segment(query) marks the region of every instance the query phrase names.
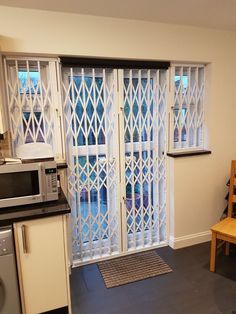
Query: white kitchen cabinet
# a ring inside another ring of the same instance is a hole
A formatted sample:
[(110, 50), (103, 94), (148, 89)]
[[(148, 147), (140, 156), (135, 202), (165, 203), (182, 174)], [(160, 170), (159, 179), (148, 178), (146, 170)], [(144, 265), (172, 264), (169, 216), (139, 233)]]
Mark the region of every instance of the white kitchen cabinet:
[(68, 313), (71, 313), (70, 304), (70, 296), (69, 281), (66, 227), (66, 215), (56, 216), (20, 222), (14, 224), (14, 230), (18, 271), (19, 279), (22, 308), (24, 314), (33, 314), (40, 313), (68, 306)]

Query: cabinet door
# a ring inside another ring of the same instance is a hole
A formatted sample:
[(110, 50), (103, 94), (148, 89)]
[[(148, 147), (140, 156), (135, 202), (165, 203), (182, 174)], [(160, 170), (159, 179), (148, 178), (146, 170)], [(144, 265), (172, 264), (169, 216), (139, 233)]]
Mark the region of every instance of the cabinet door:
[(16, 246), (17, 260), (20, 282), (21, 296), (24, 313), (29, 314), (35, 314), (66, 306), (68, 305), (69, 295), (68, 296), (69, 288), (65, 242), (65, 232), (63, 218), (62, 216), (57, 216), (53, 217), (33, 220), (17, 223), (14, 226)]

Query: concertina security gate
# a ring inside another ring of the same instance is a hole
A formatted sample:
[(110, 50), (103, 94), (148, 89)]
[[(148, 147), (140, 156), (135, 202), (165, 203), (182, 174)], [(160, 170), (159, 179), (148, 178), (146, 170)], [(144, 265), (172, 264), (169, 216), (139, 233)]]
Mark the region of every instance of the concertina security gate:
[[(73, 234), (73, 253), (74, 265), (155, 247), (166, 243), (166, 95), (166, 70), (124, 70), (104, 69), (62, 68), (63, 81), (59, 81), (60, 74), (58, 58), (14, 57), (8, 56), (4, 58), (9, 122), (14, 153), (21, 144), (39, 142), (50, 144), (57, 160), (64, 157), (64, 142), (61, 136), (63, 127), (62, 115), (64, 117), (69, 185), (69, 201), (72, 208)], [(205, 65), (188, 65), (174, 64), (170, 70), (174, 85), (171, 102), (170, 127), (170, 148), (176, 150), (186, 148), (194, 148), (203, 147), (204, 131), (204, 113), (203, 106)], [(63, 108), (61, 108), (61, 88), (63, 93)]]
[(13, 154), (15, 154), (18, 147), (23, 144), (40, 142), (50, 144), (53, 150), (56, 159), (60, 159), (62, 155), (63, 145), (61, 134), (62, 123), (61, 116), (60, 97), (59, 97), (57, 80), (58, 62), (57, 58), (43, 58), (13, 57), (9, 56), (4, 58), (7, 99), (9, 122), (12, 142)]
[(87, 263), (110, 257), (155, 247), (166, 243), (166, 87), (167, 70), (124, 70), (89, 68), (69, 68), (63, 67), (62, 74), (63, 104), (67, 159), (68, 165), (68, 197), (72, 212), (72, 235), (73, 239), (72, 248), (74, 265)]

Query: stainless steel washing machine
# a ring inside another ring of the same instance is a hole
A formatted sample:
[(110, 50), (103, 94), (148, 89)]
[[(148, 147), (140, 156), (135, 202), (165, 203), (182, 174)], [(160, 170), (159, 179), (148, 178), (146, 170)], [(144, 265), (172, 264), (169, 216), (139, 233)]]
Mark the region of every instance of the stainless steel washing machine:
[(0, 227), (0, 314), (20, 314), (21, 310), (18, 285), (17, 275), (16, 264), (14, 249), (14, 244), (12, 228), (8, 226), (9, 227)]

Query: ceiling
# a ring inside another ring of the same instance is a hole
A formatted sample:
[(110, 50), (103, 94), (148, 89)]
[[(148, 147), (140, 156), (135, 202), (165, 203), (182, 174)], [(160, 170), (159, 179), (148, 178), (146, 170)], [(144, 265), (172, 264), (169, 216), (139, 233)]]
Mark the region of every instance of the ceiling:
[(37, 9), (55, 11), (74, 13), (90, 15), (142, 20), (166, 23), (188, 25), (221, 29), (228, 30), (236, 30), (236, 0), (89, 0), (16, 0), (0, 0), (0, 5), (25, 8)]

